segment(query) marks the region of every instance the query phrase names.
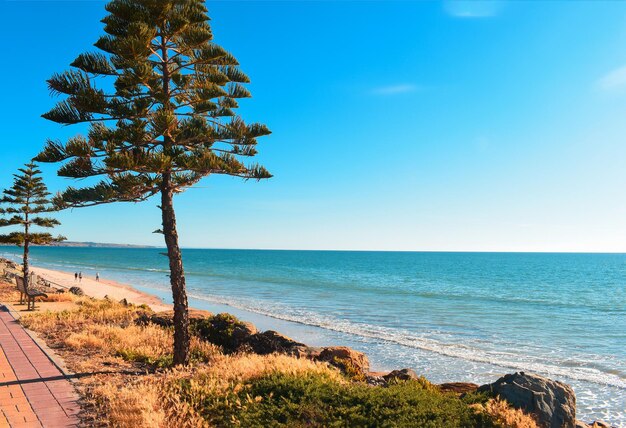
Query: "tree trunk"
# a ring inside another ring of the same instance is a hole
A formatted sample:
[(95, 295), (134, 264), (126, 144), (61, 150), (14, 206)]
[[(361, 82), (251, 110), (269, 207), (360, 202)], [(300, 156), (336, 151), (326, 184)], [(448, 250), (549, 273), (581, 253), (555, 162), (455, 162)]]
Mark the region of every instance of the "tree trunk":
[(29, 264), (28, 260), (29, 256), (29, 231), (28, 214), (25, 215), (24, 233), (23, 270), (23, 277), (25, 290), (29, 290)]
[(165, 239), (169, 261), (170, 273), (170, 280), (172, 291), (174, 306), (174, 365), (185, 365), (189, 363), (189, 346), (190, 342), (188, 310), (188, 303), (186, 291), (184, 271), (181, 252), (179, 248), (175, 214), (173, 204), (173, 192), (170, 186), (171, 177), (169, 173), (163, 175), (163, 181), (161, 191), (161, 204), (163, 232)]

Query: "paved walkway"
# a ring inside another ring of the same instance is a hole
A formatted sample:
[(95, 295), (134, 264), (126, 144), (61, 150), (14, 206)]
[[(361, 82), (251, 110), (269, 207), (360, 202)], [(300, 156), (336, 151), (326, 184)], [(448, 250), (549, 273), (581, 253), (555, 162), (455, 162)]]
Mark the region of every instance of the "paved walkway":
[(15, 320), (5, 307), (0, 305), (0, 427), (43, 427), (48, 428), (77, 426), (78, 422), (77, 414), (79, 410), (77, 402), (78, 397), (73, 387), (37, 344)]

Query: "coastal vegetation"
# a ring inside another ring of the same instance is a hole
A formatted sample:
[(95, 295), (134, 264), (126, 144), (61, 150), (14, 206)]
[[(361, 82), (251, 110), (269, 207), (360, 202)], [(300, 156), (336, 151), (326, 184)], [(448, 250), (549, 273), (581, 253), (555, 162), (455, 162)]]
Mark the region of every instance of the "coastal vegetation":
[[(156, 316), (149, 307), (64, 293), (49, 294), (47, 310), (23, 316), (20, 321), (26, 327), (35, 331), (61, 355), (77, 379), (77, 386), (83, 398), (81, 417), (87, 426), (145, 427), (208, 427), (212, 426), (279, 427), (309, 426), (314, 427), (415, 427), (498, 427), (537, 428), (533, 418), (486, 394), (469, 393), (463, 396), (443, 391), (423, 378), (394, 381), (385, 386), (373, 386), (349, 376), (330, 364), (279, 354), (260, 355), (252, 352), (225, 352), (225, 348), (210, 342), (199, 330), (193, 329), (190, 341), (190, 365), (173, 366), (173, 328), (144, 321)], [(14, 285), (0, 283), (0, 299), (5, 302), (17, 298)], [(233, 316), (206, 314), (197, 325), (205, 325), (214, 319), (241, 323)], [(228, 344), (226, 340), (211, 335), (211, 340)]]
[(89, 123), (87, 136), (78, 135), (63, 142), (50, 140), (36, 159), (42, 162), (60, 162), (58, 175), (80, 179), (99, 178), (99, 182), (90, 186), (65, 190), (55, 201), (62, 207), (83, 207), (119, 201), (138, 202), (159, 194), (162, 225), (156, 232), (164, 234), (174, 306), (174, 364), (189, 363), (190, 334), (184, 269), (177, 231), (174, 196), (212, 173), (259, 180), (272, 177), (261, 165), (244, 163), (242, 159), (256, 155), (257, 138), (271, 133), (265, 125), (256, 123), (248, 124), (235, 113), (240, 98), (251, 97), (244, 85), (250, 80), (239, 68), (236, 58), (214, 42), (204, 2), (199, 0), (168, 0), (164, 1), (114, 0), (106, 5), (107, 15), (103, 20), (105, 34), (94, 44), (100, 51), (80, 54), (71, 65), (72, 69), (53, 76), (47, 82), (52, 93), (66, 96), (44, 118), (66, 125)]
[(60, 224), (59, 220), (41, 215), (55, 210), (49, 199), (50, 194), (41, 176), (41, 172), (35, 163), (31, 162), (18, 169), (19, 173), (14, 174), (14, 181), (12, 187), (4, 190), (0, 203), (6, 208), (0, 208), (0, 215), (8, 216), (0, 220), (0, 227), (11, 226), (17, 226), (22, 230), (0, 235), (0, 243), (17, 245), (23, 248), (23, 257), (22, 276), (26, 289), (28, 289), (30, 276), (29, 263), (29, 252), (31, 244), (40, 245), (45, 245), (66, 240), (61, 236), (54, 236), (49, 233), (33, 232), (32, 227), (52, 228)]

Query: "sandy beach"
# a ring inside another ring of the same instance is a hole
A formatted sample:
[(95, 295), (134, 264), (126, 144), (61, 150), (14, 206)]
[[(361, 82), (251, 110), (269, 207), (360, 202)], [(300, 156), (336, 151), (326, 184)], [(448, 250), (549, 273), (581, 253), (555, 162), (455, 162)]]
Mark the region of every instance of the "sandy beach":
[(145, 304), (149, 306), (156, 312), (170, 310), (172, 306), (164, 303), (159, 299), (152, 295), (138, 291), (130, 286), (102, 278), (98, 281), (91, 277), (83, 277), (80, 282), (75, 279), (73, 273), (66, 272), (36, 267), (31, 267), (31, 271), (50, 282), (67, 288), (77, 286), (81, 288), (87, 296), (98, 298), (103, 298), (106, 296), (114, 300), (119, 300), (126, 299), (128, 302), (140, 305)]

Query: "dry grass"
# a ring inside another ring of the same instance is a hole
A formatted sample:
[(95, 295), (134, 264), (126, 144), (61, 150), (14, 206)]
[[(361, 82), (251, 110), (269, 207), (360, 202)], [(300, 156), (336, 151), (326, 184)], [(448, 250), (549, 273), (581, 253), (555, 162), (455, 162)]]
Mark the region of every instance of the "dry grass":
[[(120, 357), (128, 361), (134, 361), (164, 367), (171, 365), (171, 354), (173, 346), (173, 335), (171, 330), (150, 324), (145, 326), (131, 325), (124, 327), (109, 325), (95, 324), (79, 332), (74, 332), (62, 341), (65, 346), (75, 351), (87, 354), (112, 355)], [(192, 357), (195, 361), (207, 362), (220, 352), (216, 346), (193, 337), (190, 345)]]
[(15, 285), (8, 282), (3, 278), (0, 282), (0, 301), (5, 302), (19, 302), (20, 294), (17, 289)]
[(76, 296), (68, 292), (63, 292), (59, 293), (49, 293), (46, 297), (41, 299), (42, 301), (47, 302), (73, 302), (77, 300)]
[(26, 315), (21, 319), (21, 323), (30, 329), (48, 334), (74, 332), (80, 332), (94, 325), (116, 325), (122, 327), (126, 327), (132, 324), (139, 315), (152, 312), (147, 306), (127, 306), (117, 302), (103, 299), (94, 299), (86, 297), (73, 297), (72, 299), (76, 304), (76, 309), (53, 312), (35, 313)]
[(136, 427), (140, 428), (167, 427), (166, 413), (163, 408), (163, 395), (158, 386), (158, 382), (148, 379), (141, 379), (124, 376), (109, 375), (109, 376), (91, 379), (89, 393), (99, 414), (106, 415), (106, 425), (117, 427)]
[(473, 405), (478, 411), (483, 412), (491, 416), (496, 423), (508, 428), (540, 428), (535, 419), (530, 415), (521, 410), (512, 408), (507, 402), (498, 398), (488, 400), (485, 404), (477, 404)]

